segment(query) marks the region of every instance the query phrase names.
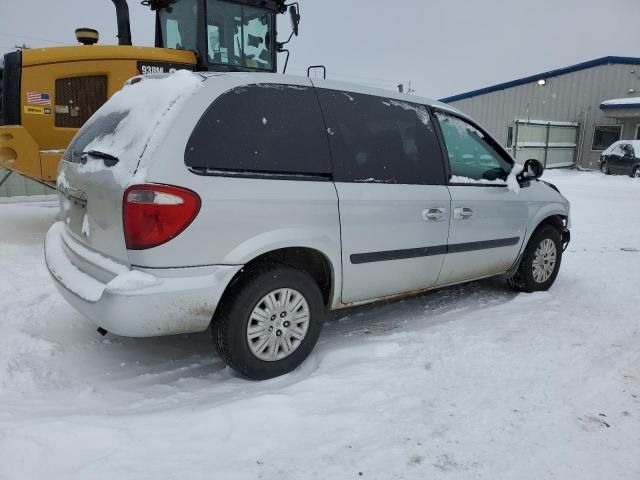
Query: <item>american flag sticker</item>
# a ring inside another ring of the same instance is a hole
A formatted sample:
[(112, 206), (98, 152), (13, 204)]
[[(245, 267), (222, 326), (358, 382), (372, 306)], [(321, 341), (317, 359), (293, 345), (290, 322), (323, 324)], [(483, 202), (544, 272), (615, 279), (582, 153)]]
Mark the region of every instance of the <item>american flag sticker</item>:
[(27, 92), (27, 103), (30, 105), (51, 105), (51, 101), (49, 93), (37, 92)]

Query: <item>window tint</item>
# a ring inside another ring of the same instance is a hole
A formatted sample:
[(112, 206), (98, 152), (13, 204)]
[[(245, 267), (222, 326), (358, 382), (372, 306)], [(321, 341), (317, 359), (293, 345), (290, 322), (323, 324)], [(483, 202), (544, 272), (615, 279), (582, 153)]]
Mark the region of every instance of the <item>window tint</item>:
[(374, 96), (323, 89), (317, 89), (327, 125), (332, 154), (335, 182), (357, 182), (411, 184), (444, 184), (444, 177), (441, 150), (427, 109), (423, 106)]
[(610, 125), (606, 126), (595, 126), (592, 146), (592, 150), (604, 150), (620, 139), (622, 131), (622, 125)]
[(452, 178), (452, 183), (464, 183), (470, 180), (505, 180), (511, 170), (511, 163), (504, 158), (485, 138), (484, 134), (471, 124), (455, 116), (440, 112), (436, 114), (446, 145)]
[(312, 88), (306, 87), (269, 84), (261, 84), (237, 88), (222, 95), (206, 111), (196, 126), (188, 143), (185, 154), (185, 163), (190, 167), (237, 171), (296, 174), (311, 174), (330, 175), (331, 169), (329, 146), (319, 105)]

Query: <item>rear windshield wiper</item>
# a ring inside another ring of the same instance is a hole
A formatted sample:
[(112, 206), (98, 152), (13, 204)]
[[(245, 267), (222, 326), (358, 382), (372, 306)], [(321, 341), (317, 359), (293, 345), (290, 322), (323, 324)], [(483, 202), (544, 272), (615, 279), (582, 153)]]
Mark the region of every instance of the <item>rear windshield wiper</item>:
[(118, 158), (110, 154), (96, 150), (92, 150), (83, 152), (81, 158), (85, 161), (82, 163), (86, 163), (86, 157), (89, 156), (100, 159), (102, 159), (107, 167), (111, 167), (116, 165), (119, 161)]

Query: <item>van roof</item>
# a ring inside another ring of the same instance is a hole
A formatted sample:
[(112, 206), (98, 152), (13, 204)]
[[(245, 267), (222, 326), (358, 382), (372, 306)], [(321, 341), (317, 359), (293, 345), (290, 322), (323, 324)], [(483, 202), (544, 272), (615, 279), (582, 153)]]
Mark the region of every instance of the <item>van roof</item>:
[(212, 79), (222, 76), (230, 76), (243, 79), (242, 83), (250, 84), (255, 83), (283, 83), (297, 85), (308, 85), (309, 79), (315, 87), (379, 96), (387, 98), (433, 106), (459, 114), (467, 117), (464, 113), (451, 106), (436, 100), (430, 98), (367, 86), (348, 82), (311, 78), (295, 75), (286, 75), (275, 73), (235, 72), (222, 73), (220, 72), (197, 72), (205, 78)]

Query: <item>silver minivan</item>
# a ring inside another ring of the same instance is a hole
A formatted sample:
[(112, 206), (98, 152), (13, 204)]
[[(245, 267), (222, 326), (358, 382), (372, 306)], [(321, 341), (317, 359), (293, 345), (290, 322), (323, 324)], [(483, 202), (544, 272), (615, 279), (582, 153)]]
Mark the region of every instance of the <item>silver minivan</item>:
[(226, 363), (250, 379), (267, 379), (292, 371), (309, 355), (319, 337), (324, 312), (493, 276), (505, 276), (513, 289), (529, 292), (548, 289), (556, 278), (569, 237), (569, 203), (554, 186), (539, 180), (543, 167), (533, 159), (520, 166), (487, 132), (464, 114), (444, 104), (424, 98), (324, 80), (269, 74), (198, 74), (182, 71), (167, 76), (137, 77), (102, 107), (76, 135), (61, 163), (58, 180), (62, 220), (52, 226), (45, 240), (46, 263), (59, 290), (71, 305), (105, 331), (124, 336), (145, 337), (212, 330), (213, 343)]

